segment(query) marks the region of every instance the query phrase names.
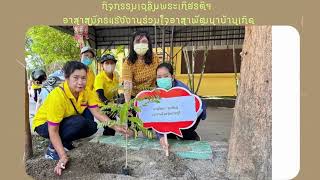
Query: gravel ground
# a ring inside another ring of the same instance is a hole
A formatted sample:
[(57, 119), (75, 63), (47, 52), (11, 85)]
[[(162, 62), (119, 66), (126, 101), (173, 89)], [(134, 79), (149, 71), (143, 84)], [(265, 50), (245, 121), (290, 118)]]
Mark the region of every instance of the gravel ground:
[(228, 144), (225, 142), (214, 141), (210, 142), (213, 152), (213, 158), (209, 160), (181, 159), (171, 152), (169, 157), (166, 157), (162, 151), (145, 149), (138, 151), (128, 151), (128, 165), (130, 169), (130, 176), (123, 175), (121, 171), (122, 167), (125, 163), (125, 149), (115, 146), (96, 143), (91, 143), (86, 139), (75, 142), (76, 148), (68, 152), (70, 159), (66, 169), (60, 177), (56, 176), (53, 172), (56, 161), (48, 160), (44, 159), (44, 153), (48, 144), (48, 140), (34, 134), (33, 141), (34, 157), (26, 161), (26, 173), (36, 179), (220, 179), (227, 179), (225, 171), (226, 167), (227, 150)]

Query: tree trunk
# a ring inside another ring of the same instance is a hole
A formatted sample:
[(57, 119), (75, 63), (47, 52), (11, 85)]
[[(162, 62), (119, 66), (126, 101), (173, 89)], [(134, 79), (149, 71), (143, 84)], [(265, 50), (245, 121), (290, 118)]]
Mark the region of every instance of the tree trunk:
[(271, 140), (272, 136), (272, 102), (271, 100), (272, 90), (271, 86), (272, 82), (272, 73), (271, 69), (272, 65), (272, 57), (271, 50), (272, 46), (271, 39), (271, 26), (251, 26), (245, 28), (245, 38), (242, 53), (243, 61), (241, 67), (239, 90), (234, 113), (233, 121), (229, 143), (228, 164), (228, 174), (231, 179), (272, 179), (272, 173), (271, 166), (272, 142)]
[(28, 88), (27, 74), (25, 69), (25, 154), (24, 158), (25, 160), (30, 159), (33, 155), (32, 144), (32, 140), (30, 127), (29, 116), (29, 99)]

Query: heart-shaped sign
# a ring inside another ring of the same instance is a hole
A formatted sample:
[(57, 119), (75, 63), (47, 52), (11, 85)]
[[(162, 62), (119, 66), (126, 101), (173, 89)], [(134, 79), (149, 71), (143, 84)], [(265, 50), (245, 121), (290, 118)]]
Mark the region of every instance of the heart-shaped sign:
[[(135, 106), (139, 107), (142, 111), (138, 113), (138, 117), (144, 122), (143, 125), (146, 128), (152, 128), (159, 133), (165, 134), (172, 133), (182, 137), (181, 129), (187, 129), (193, 126), (196, 120), (201, 107), (201, 101), (199, 97), (191, 93), (187, 89), (180, 87), (174, 87), (173, 89), (167, 90), (160, 88), (155, 89), (151, 91), (143, 91), (139, 93), (136, 97), (138, 99), (145, 99), (145, 100), (134, 101)], [(156, 96), (160, 97), (159, 102), (154, 102), (147, 100), (148, 98)]]

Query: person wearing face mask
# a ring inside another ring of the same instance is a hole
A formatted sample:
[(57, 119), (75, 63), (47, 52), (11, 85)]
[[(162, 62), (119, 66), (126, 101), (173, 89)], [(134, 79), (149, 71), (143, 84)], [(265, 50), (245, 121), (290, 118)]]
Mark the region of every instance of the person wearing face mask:
[(81, 56), (81, 62), (88, 67), (87, 79), (87, 82), (86, 89), (91, 90), (93, 90), (94, 81), (95, 79), (95, 75), (94, 73), (89, 67), (92, 63), (93, 59), (95, 56), (95, 50), (88, 46), (84, 46), (81, 50), (80, 54)]
[(152, 53), (152, 46), (149, 34), (144, 31), (138, 31), (133, 34), (130, 44), (130, 49), (128, 58), (124, 62), (122, 68), (122, 77), (124, 88), (124, 94), (125, 102), (129, 102), (131, 98), (135, 97), (142, 90), (150, 88), (154, 88), (155, 86), (156, 77), (154, 72), (159, 64), (159, 59), (156, 54)]
[[(111, 54), (106, 54), (101, 57), (100, 62), (102, 66), (103, 70), (103, 71), (98, 74), (95, 79), (94, 86), (94, 88), (100, 100), (101, 101), (100, 106), (105, 105), (109, 103), (114, 101), (118, 93), (119, 80), (119, 76), (116, 72), (115, 69), (117, 61), (113, 55)], [(114, 136), (115, 134), (115, 130), (106, 126), (105, 125), (103, 135), (109, 135)], [(107, 114), (112, 120), (115, 120), (115, 115), (110, 112), (112, 111), (108, 111)]]
[[(169, 90), (174, 87), (182, 87), (186, 89), (190, 92), (192, 93), (188, 87), (187, 85), (186, 85), (182, 82), (176, 79), (173, 73), (173, 68), (171, 64), (169, 63), (161, 63), (156, 69), (156, 74), (157, 78), (156, 80), (156, 84), (158, 88), (162, 88), (168, 90)], [(167, 137), (172, 139), (176, 139), (178, 138), (184, 140), (195, 140), (199, 141), (201, 139), (200, 137), (195, 130), (197, 127), (201, 119), (204, 120), (206, 119), (206, 105), (202, 100), (202, 106), (200, 112), (198, 113), (196, 122), (191, 128), (187, 129), (182, 129), (181, 131), (183, 135), (183, 139), (173, 134), (168, 134)], [(162, 134), (156, 133), (161, 145), (164, 149), (168, 149), (168, 144), (166, 144), (166, 142)]]
[[(65, 169), (69, 159), (66, 152), (73, 149), (72, 141), (88, 137), (97, 132), (97, 125), (94, 119), (94, 117), (101, 122), (107, 123), (111, 121), (111, 119), (100, 111), (98, 107), (99, 100), (93, 91), (85, 89), (87, 78), (87, 67), (83, 64), (77, 61), (68, 61), (63, 68), (65, 80), (62, 84), (52, 90), (37, 112), (33, 120), (32, 129), (41, 136), (50, 140), (49, 146), (46, 152), (45, 159), (58, 160), (57, 164), (53, 171), (57, 174), (61, 175), (62, 170)], [(113, 125), (112, 128), (116, 131), (126, 135), (132, 135), (132, 133), (124, 127), (119, 125)], [(88, 116), (88, 112), (94, 116)]]

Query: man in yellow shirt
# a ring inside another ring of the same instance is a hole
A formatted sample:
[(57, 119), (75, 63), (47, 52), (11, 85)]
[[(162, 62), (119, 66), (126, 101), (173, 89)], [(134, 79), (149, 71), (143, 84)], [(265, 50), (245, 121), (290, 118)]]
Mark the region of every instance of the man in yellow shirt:
[[(111, 54), (106, 54), (101, 57), (100, 62), (102, 66), (103, 70), (103, 71), (98, 74), (95, 79), (94, 85), (94, 89), (96, 92), (100, 100), (101, 101), (99, 105), (102, 106), (107, 104), (111, 101), (112, 103), (116, 98), (118, 94), (119, 79), (119, 75), (116, 73), (115, 68), (117, 61), (113, 55)], [(104, 129), (103, 135), (115, 135), (115, 131), (112, 129), (106, 126)], [(111, 112), (106, 113), (111, 119), (115, 119), (115, 117), (111, 116)]]
[(89, 65), (91, 65), (94, 57), (95, 57), (95, 53), (94, 49), (88, 46), (86, 46), (82, 48), (80, 54), (81, 52), (81, 62), (88, 67), (87, 78), (87, 82), (86, 89), (91, 90), (93, 90), (94, 81), (95, 79), (95, 75), (93, 71), (89, 68)]

